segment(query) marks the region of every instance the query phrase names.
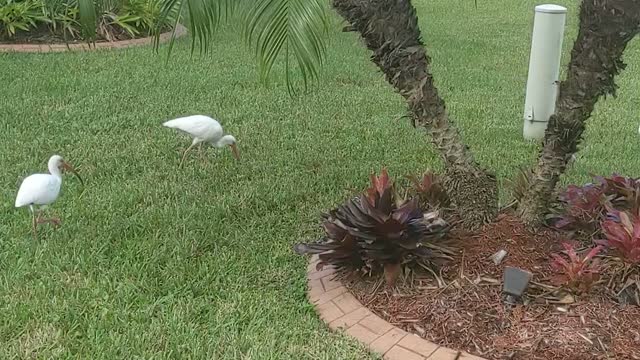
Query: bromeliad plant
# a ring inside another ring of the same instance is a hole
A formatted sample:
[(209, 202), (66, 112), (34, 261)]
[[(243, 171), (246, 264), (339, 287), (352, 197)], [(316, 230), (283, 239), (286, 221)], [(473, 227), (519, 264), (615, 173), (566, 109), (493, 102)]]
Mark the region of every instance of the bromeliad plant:
[(559, 199), (563, 206), (562, 214), (553, 216), (551, 220), (553, 226), (558, 229), (578, 232), (593, 238), (601, 234), (601, 224), (612, 211), (631, 211), (637, 214), (640, 207), (640, 180), (615, 174), (610, 177), (594, 177), (594, 183), (587, 184), (582, 187), (571, 185), (560, 195)]
[(599, 246), (590, 250), (584, 258), (578, 258), (575, 251), (564, 244), (569, 260), (566, 260), (554, 254), (553, 268), (560, 273), (555, 279), (557, 283), (578, 292), (588, 291), (591, 285), (599, 277), (599, 266), (596, 260), (590, 261), (596, 254), (604, 248), (612, 250), (627, 264), (622, 279), (623, 284), (626, 280), (628, 272), (637, 267), (640, 262), (640, 180), (615, 174), (610, 177), (594, 177), (594, 182), (581, 187), (570, 185), (560, 198), (563, 205), (563, 213), (553, 218), (555, 227), (559, 229), (573, 231), (588, 237), (580, 239), (596, 242)]
[(318, 254), (320, 260), (318, 267), (333, 265), (342, 270), (362, 270), (368, 274), (382, 268), (388, 285), (393, 285), (401, 272), (402, 266), (413, 262), (427, 267), (434, 253), (426, 244), (444, 236), (449, 228), (448, 224), (434, 212), (423, 213), (416, 198), (408, 200), (399, 199), (389, 179), (387, 171), (383, 169), (380, 176), (371, 175), (371, 186), (361, 196), (350, 199), (339, 207), (322, 216), (325, 235), (321, 242), (308, 244), (296, 244), (295, 249), (298, 254)]
[(597, 231), (600, 222), (606, 214), (606, 206), (607, 200), (603, 184), (588, 184), (581, 187), (573, 185), (568, 186), (565, 192), (560, 195), (560, 199), (561, 203), (565, 204), (564, 210), (564, 214), (558, 217), (554, 223), (554, 226), (559, 229), (577, 231), (591, 236)]
[(558, 274), (553, 278), (553, 282), (579, 294), (588, 292), (596, 281), (597, 282), (600, 276), (601, 268), (599, 260), (594, 258), (603, 248), (603, 246), (597, 246), (588, 251), (584, 257), (579, 257), (571, 244), (567, 243), (563, 243), (566, 253), (566, 258), (556, 254), (551, 254), (552, 259), (551, 267)]
[(631, 216), (626, 212), (613, 211), (607, 220), (603, 221), (602, 227), (605, 239), (597, 242), (617, 251), (625, 262), (635, 265), (640, 264), (640, 217), (636, 214)]
[(640, 209), (640, 179), (626, 177), (615, 174), (609, 178), (600, 177), (595, 178), (604, 186), (604, 192), (607, 197), (607, 205), (617, 210), (628, 210), (635, 214), (637, 214)]

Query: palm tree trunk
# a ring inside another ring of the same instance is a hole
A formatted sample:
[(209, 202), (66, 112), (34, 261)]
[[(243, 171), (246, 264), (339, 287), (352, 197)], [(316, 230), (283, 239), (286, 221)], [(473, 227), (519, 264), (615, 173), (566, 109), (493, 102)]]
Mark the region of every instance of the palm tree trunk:
[(468, 148), (463, 142), (460, 134), (446, 111), (445, 102), (439, 95), (429, 68), (431, 60), (427, 54), (422, 41), (415, 10), (410, 0), (333, 0), (333, 6), (342, 17), (350, 23), (352, 28), (359, 32), (369, 50), (373, 51), (372, 60), (384, 73), (388, 82), (406, 99), (414, 124), (429, 130), (433, 142), (442, 155), (445, 165), (445, 181), (449, 197), (459, 213), (466, 228), (474, 229), (493, 218), (497, 212), (497, 183), (495, 177), (477, 164)]
[(640, 32), (640, 0), (583, 0), (580, 12), (580, 29), (572, 50), (567, 77), (560, 85), (560, 92), (555, 113), (549, 120), (538, 162), (533, 171), (533, 182), (520, 203), (518, 210), (523, 221), (531, 227), (540, 226), (551, 204), (555, 199), (553, 194), (559, 178), (566, 168), (568, 161), (576, 151), (584, 133), (586, 120), (590, 117), (596, 103), (601, 96), (615, 95), (616, 86), (613, 78), (626, 66), (622, 61), (623, 53), (629, 41)]

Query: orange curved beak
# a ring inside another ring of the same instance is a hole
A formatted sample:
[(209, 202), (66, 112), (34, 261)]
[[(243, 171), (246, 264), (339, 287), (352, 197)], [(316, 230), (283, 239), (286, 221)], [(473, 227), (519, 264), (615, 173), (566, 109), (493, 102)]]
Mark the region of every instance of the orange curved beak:
[(63, 161), (62, 166), (62, 167), (64, 170), (72, 172), (79, 180), (84, 187), (84, 182), (76, 170), (68, 163)]
[(240, 160), (240, 157), (238, 149), (236, 145), (237, 144), (233, 144), (229, 145), (232, 151), (233, 155), (236, 160)]

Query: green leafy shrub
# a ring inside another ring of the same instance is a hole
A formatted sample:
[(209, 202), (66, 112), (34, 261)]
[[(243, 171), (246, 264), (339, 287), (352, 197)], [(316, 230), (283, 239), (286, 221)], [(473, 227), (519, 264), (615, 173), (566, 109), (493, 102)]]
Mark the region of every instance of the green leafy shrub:
[[(50, 35), (61, 36), (65, 38), (78, 39), (83, 38), (83, 28), (80, 22), (80, 6), (77, 0), (0, 0), (0, 34), (5, 37), (12, 38), (19, 32), (26, 33), (48, 31)], [(94, 2), (95, 16), (95, 34), (98, 38), (111, 41), (120, 39), (151, 35), (152, 31), (157, 29), (164, 30), (169, 29), (175, 22), (175, 11), (170, 12), (170, 16), (162, 17), (162, 2), (158, 0), (102, 0)], [(92, 37), (91, 33), (87, 34)]]
[(79, 10), (77, 3), (78, 2), (65, 0), (46, 0), (44, 4), (44, 14), (49, 20), (49, 26), (52, 33), (57, 34), (62, 34), (65, 39), (68, 37), (75, 38), (80, 37)]
[[(162, 7), (162, 2), (159, 0), (127, 0), (123, 6), (123, 12), (129, 14), (134, 14), (137, 18), (134, 22), (136, 28), (146, 32), (148, 35), (157, 26), (161, 15)], [(171, 21), (176, 21), (172, 18), (169, 18), (165, 24), (160, 24), (160, 26), (168, 26)]]
[(0, 3), (0, 33), (9, 37), (14, 36), (18, 30), (27, 31), (37, 27), (38, 23), (45, 23), (49, 20), (44, 16), (43, 9), (43, 4), (40, 0), (21, 1), (7, 0)]

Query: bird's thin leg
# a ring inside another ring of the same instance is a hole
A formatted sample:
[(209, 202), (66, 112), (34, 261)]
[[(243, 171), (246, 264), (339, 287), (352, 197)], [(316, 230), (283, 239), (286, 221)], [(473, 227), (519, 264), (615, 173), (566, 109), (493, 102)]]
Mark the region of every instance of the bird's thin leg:
[(177, 166), (181, 168), (185, 158), (187, 157), (187, 152), (192, 149), (194, 149), (192, 148), (198, 144), (199, 143), (193, 142), (184, 152), (184, 154), (182, 154), (182, 160), (180, 160), (180, 164), (181, 165)]
[(39, 224), (44, 223), (42, 216), (42, 209), (37, 209), (39, 210), (36, 210), (37, 215), (36, 218), (36, 222)]
[(185, 151), (183, 154), (181, 161), (179, 165), (180, 169), (181, 168), (184, 161), (186, 157), (188, 151), (192, 149), (194, 146), (198, 144), (199, 143), (194, 141)]
[(31, 205), (30, 208), (32, 215), (32, 228), (34, 239), (37, 239), (37, 225), (38, 223), (33, 205)]
[(39, 224), (43, 224), (47, 223), (51, 224), (56, 228), (60, 225), (61, 221), (59, 217), (54, 217), (46, 218), (42, 217), (42, 210), (38, 210), (38, 215), (36, 221)]

